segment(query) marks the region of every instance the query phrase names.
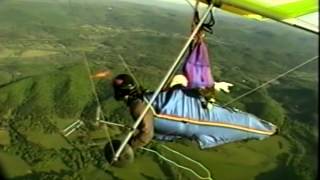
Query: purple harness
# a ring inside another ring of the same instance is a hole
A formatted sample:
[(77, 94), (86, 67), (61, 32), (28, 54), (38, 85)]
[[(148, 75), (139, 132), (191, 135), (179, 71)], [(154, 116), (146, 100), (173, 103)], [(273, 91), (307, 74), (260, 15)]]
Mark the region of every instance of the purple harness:
[(186, 59), (185, 63), (183, 67), (184, 75), (187, 77), (188, 81), (188, 88), (201, 88), (212, 87), (214, 84), (214, 80), (211, 73), (211, 69), (209, 61), (208, 50), (206, 44), (201, 40), (196, 43), (191, 52)]

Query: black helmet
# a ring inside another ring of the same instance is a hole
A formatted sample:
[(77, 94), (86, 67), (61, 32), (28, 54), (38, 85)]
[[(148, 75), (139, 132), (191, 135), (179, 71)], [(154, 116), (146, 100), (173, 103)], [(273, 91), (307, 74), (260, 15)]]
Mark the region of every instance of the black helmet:
[(126, 74), (120, 74), (114, 78), (112, 86), (113, 86), (114, 92), (114, 96), (116, 100), (121, 100), (127, 95), (131, 95), (137, 91), (137, 86), (133, 79), (130, 75)]

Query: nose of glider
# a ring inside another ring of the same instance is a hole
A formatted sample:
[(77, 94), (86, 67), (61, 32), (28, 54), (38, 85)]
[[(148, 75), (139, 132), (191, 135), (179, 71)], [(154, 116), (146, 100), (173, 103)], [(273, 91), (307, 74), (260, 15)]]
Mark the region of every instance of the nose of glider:
[(134, 162), (134, 152), (130, 145), (126, 145), (120, 156), (117, 161), (113, 162), (112, 161), (114, 155), (116, 151), (117, 151), (121, 144), (121, 141), (119, 140), (112, 140), (112, 141), (106, 144), (104, 148), (104, 153), (105, 157), (109, 164), (116, 167), (124, 167)]

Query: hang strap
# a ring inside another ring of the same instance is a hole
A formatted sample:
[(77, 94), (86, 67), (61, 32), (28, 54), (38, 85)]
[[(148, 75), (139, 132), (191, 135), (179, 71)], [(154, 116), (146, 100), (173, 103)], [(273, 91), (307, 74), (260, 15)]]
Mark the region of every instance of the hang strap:
[[(207, 32), (211, 34), (213, 33), (213, 27), (215, 23), (215, 19), (214, 18), (213, 13), (214, 12), (210, 11), (209, 15), (206, 19), (204, 23), (202, 24), (199, 32), (198, 33), (199, 37), (200, 35), (200, 38), (203, 33), (203, 31)], [(199, 4), (199, 0), (197, 0), (195, 6), (194, 10), (194, 14), (192, 23), (191, 28), (193, 30), (195, 26), (199, 23), (200, 20), (198, 8)]]

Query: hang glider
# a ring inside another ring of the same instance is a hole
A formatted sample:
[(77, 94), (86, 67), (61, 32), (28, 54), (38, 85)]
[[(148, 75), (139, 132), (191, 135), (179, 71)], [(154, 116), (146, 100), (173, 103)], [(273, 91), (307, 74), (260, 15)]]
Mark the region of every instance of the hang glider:
[(236, 14), (250, 18), (258, 19), (262, 19), (267, 18), (299, 28), (318, 34), (319, 30), (318, 9), (318, 0), (199, 0), (202, 2), (207, 4), (210, 2), (214, 4), (214, 6), (223, 10)]

